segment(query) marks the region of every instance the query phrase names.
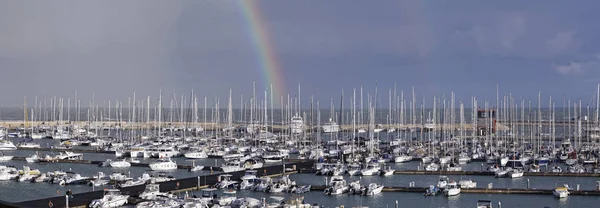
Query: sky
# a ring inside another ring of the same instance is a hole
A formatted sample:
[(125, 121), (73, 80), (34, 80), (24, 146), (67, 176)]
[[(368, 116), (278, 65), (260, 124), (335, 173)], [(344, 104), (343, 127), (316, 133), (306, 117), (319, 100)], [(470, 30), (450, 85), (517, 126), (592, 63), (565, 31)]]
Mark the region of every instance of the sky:
[[(307, 106), (311, 95), (327, 107), (331, 98), (339, 99), (342, 89), (348, 98), (354, 89), (364, 88), (364, 94), (373, 94), (377, 84), (381, 102), (387, 103), (388, 90), (395, 86), (408, 94), (414, 86), (418, 100), (425, 99), (429, 104), (434, 96), (447, 96), (453, 91), (466, 102), (473, 96), (495, 102), (497, 84), (501, 94), (511, 93), (516, 98), (537, 99), (538, 89), (546, 101), (551, 94), (561, 106), (563, 98), (582, 99), (584, 104), (593, 99), (600, 76), (600, 29), (598, 25), (600, 1), (589, 0), (575, 1), (543, 0), (521, 1), (435, 0), (385, 0), (363, 1), (331, 0), (324, 1), (310, 0), (300, 1), (255, 0), (248, 2), (257, 8), (274, 55), (279, 63), (281, 91), (294, 97), (300, 84), (303, 107)], [(30, 101), (35, 97), (74, 97), (75, 91), (84, 104), (93, 96), (98, 104), (110, 100), (126, 100), (135, 92), (138, 99), (149, 96), (156, 101), (160, 90), (167, 96), (194, 93), (198, 96), (226, 100), (231, 88), (234, 96), (234, 105), (239, 105), (241, 94), (246, 99), (251, 96), (254, 81), (259, 99), (263, 99), (264, 90), (270, 86), (259, 60), (259, 55), (249, 30), (248, 19), (244, 16), (240, 2), (229, 0), (164, 1), (156, 0), (105, 1), (29, 0), (14, 1), (4, 0), (0, 2), (0, 106), (21, 106), (25, 97)]]

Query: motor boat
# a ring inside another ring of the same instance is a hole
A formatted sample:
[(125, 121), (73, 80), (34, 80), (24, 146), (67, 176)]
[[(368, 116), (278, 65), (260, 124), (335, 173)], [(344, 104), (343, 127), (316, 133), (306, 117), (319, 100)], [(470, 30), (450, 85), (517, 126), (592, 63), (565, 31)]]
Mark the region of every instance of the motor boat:
[(394, 174), (395, 170), (393, 169), (389, 166), (387, 166), (387, 167), (381, 170), (380, 171), (380, 175), (385, 176), (390, 176)]
[(218, 204), (222, 206), (230, 205), (231, 203), (237, 199), (237, 193), (235, 190), (231, 189), (223, 191), (223, 194), (218, 199)]
[(557, 189), (556, 187), (554, 191), (553, 189), (553, 195), (558, 198), (564, 198), (568, 196), (569, 195), (569, 191), (567, 187), (557, 187)]
[(446, 188), (444, 190), (444, 194), (447, 196), (455, 196), (460, 194), (461, 190), (461, 189), (456, 182), (452, 181), (451, 182), (447, 184)]
[(408, 155), (401, 155), (399, 156), (398, 156), (394, 158), (394, 162), (399, 163), (404, 163), (412, 161), (413, 157)]
[(370, 183), (368, 187), (367, 188), (366, 195), (372, 196), (377, 194), (381, 193), (381, 192), (384, 187), (383, 185), (379, 185), (375, 183)]
[(458, 183), (461, 189), (462, 188), (475, 188), (477, 184), (477, 182), (473, 181), (469, 179), (470, 180), (462, 180), (458, 182), (460, 183)]
[(0, 139), (0, 150), (16, 150), (17, 148), (11, 141), (5, 140)]
[(206, 152), (202, 151), (194, 151), (192, 152), (188, 152), (184, 154), (184, 158), (185, 157), (189, 159), (201, 159), (208, 158), (208, 154)]
[(440, 176), (438, 181), (437, 183), (437, 187), (441, 189), (445, 189), (448, 184), (449, 180), (450, 179), (446, 176)]
[(342, 176), (333, 176), (331, 179), (329, 187), (327, 187), (324, 191), (325, 194), (328, 195), (337, 195), (342, 194), (348, 192), (349, 188), (346, 181), (344, 180)]
[(226, 162), (222, 167), (223, 172), (229, 173), (227, 172), (232, 172), (241, 171), (245, 170), (245, 168), (241, 162), (237, 160), (234, 160)]
[(139, 198), (143, 199), (144, 200), (155, 200), (160, 197), (161, 198), (174, 198), (175, 196), (171, 194), (160, 192), (160, 185), (155, 183), (150, 183), (152, 184), (147, 184), (144, 191), (140, 195), (139, 193)]
[(109, 164), (110, 167), (117, 168), (126, 168), (131, 166), (131, 163), (127, 162), (124, 158), (123, 160), (114, 161), (110, 161)]
[(224, 175), (219, 175), (217, 179), (218, 181), (220, 181), (215, 184), (215, 188), (223, 189), (232, 188), (236, 188), (239, 182), (231, 179), (232, 175), (228, 174), (222, 174)]
[(301, 117), (297, 115), (291, 118), (290, 129), (290, 130), (292, 134), (299, 134), (303, 133), (304, 129), (304, 123), (302, 117)]
[(177, 164), (169, 158), (163, 158), (159, 159), (155, 162), (154, 162), (149, 165), (152, 170), (173, 170), (177, 169)]
[(130, 195), (122, 195), (118, 189), (107, 189), (105, 190), (104, 191), (104, 196), (100, 199), (96, 199), (92, 201), (89, 205), (89, 207), (94, 208), (113, 208), (120, 207), (126, 204), (128, 200), (129, 196)]

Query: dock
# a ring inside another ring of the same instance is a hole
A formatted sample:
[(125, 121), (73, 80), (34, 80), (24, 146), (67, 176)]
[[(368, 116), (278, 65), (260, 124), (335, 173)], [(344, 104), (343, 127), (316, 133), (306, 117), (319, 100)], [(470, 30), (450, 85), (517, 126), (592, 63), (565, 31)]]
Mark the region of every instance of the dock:
[[(393, 175), (465, 175), (488, 176), (494, 176), (495, 174), (494, 172), (484, 171), (435, 171), (413, 170), (396, 170)], [(564, 177), (600, 177), (600, 174), (596, 173), (577, 173), (563, 172), (559, 173), (549, 172), (524, 172), (524, 176), (541, 176)], [(317, 170), (311, 169), (305, 169), (298, 172), (303, 173), (313, 173), (313, 174), (317, 172)]]
[[(179, 193), (187, 191), (195, 191), (215, 184), (219, 175), (226, 174), (221, 172), (214, 174), (180, 179), (159, 183), (161, 192), (166, 192)], [(65, 195), (59, 195), (61, 196), (13, 203), (5, 202), (0, 202), (0, 207), (21, 207), (25, 208), (36, 207), (48, 207), (49, 202), (52, 202), (53, 207), (65, 207), (66, 203)], [(83, 193), (74, 193), (73, 198), (69, 203), (69, 207), (86, 207), (95, 199), (102, 198), (103, 194), (102, 190), (98, 191), (95, 191)], [(313, 164), (313, 161), (304, 161), (300, 162), (293, 162), (285, 165), (286, 169), (290, 168), (291, 170), (286, 170), (286, 174), (292, 174), (297, 172), (300, 170), (312, 168)], [(257, 169), (257, 176), (266, 176), (282, 174), (283, 168), (281, 164)], [(145, 187), (143, 184), (139, 186), (126, 187), (120, 189), (122, 193), (135, 197), (144, 191)], [(239, 180), (244, 175), (245, 171), (239, 171), (237, 172), (226, 173), (232, 175), (232, 180)]]
[[(37, 163), (68, 163), (83, 164), (87, 164), (98, 165), (106, 161), (102, 161), (82, 160), (76, 160), (58, 159), (54, 159), (54, 160), (39, 162)], [(222, 171), (221, 167), (206, 166), (201, 170), (207, 170), (207, 171), (211, 170), (216, 171)], [(144, 163), (130, 163), (132, 167), (149, 167), (150, 164)], [(192, 168), (192, 166), (188, 165), (181, 165), (179, 163), (177, 169), (183, 169), (187, 170)], [(13, 157), (12, 160), (19, 161), (25, 161), (25, 157)]]
[[(553, 190), (541, 189), (516, 189), (494, 188), (490, 189), (484, 188), (461, 188), (461, 193), (486, 194), (528, 194), (549, 195), (553, 195)], [(425, 193), (427, 187), (384, 187), (382, 192), (402, 192)], [(594, 190), (570, 190), (570, 195), (591, 196), (600, 196), (600, 191)], [(321, 191), (325, 190), (326, 186), (311, 186), (311, 190), (317, 191)]]

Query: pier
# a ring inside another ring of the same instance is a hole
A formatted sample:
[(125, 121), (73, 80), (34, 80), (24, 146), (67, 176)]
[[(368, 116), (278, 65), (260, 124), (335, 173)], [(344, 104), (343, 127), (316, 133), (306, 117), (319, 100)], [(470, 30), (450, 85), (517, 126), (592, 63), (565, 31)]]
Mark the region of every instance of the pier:
[[(461, 193), (486, 194), (531, 194), (552, 195), (554, 190), (538, 189), (505, 189), (493, 188), (489, 189), (485, 188), (461, 188)], [(382, 192), (408, 192), (425, 193), (427, 187), (384, 187)], [(600, 196), (600, 191), (592, 190), (569, 190), (570, 195), (593, 196)], [(311, 186), (311, 190), (317, 191), (321, 191), (325, 190), (326, 186)]]
[[(188, 191), (195, 191), (215, 184), (219, 175), (226, 174), (221, 172), (216, 174), (179, 179), (171, 181), (159, 183), (161, 192), (165, 192), (180, 193)], [(53, 207), (65, 207), (66, 203), (66, 198), (64, 194), (55, 197), (12, 203), (0, 201), (0, 207), (21, 207), (25, 208), (36, 207), (48, 207), (49, 202), (52, 202)], [(86, 207), (95, 199), (103, 198), (103, 190), (95, 191), (83, 193), (74, 193), (73, 198), (69, 203), (69, 207)], [(286, 170), (286, 174), (292, 174), (300, 170), (312, 168), (313, 164), (313, 161), (305, 161), (301, 162), (293, 162), (285, 165)], [(257, 169), (257, 175), (260, 176), (280, 175), (283, 171), (281, 164)], [(144, 191), (145, 187), (143, 184), (139, 186), (126, 187), (120, 189), (122, 193), (131, 195), (130, 201), (136, 201), (135, 197)], [(239, 171), (237, 172), (226, 173), (232, 175), (232, 180), (239, 180), (244, 175), (245, 171)]]
[[(465, 175), (488, 176), (494, 176), (495, 174), (494, 172), (484, 171), (435, 171), (413, 170), (396, 170), (393, 175)], [(552, 172), (524, 172), (524, 176), (541, 176), (564, 177), (600, 177), (600, 174), (596, 173), (578, 173), (562, 172), (558, 173)], [(306, 169), (298, 171), (301, 173), (316, 173), (317, 171), (313, 169)]]

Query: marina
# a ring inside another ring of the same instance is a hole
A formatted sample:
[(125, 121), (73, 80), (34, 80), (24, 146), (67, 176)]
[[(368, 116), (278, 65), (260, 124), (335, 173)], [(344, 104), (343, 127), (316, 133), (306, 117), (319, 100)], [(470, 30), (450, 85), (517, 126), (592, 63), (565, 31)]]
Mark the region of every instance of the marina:
[(599, 2), (537, 2), (431, 1), (403, 0), (353, 1), (179, 0), (77, 1), (0, 0), (0, 207), (21, 208), (439, 208), (583, 208), (600, 206), (600, 51)]
[[(503, 104), (510, 99), (507, 95), (500, 103), (501, 108), (492, 107), (486, 102), (484, 106), (468, 110), (461, 101), (456, 108), (453, 93), (449, 100), (434, 99), (432, 108), (405, 107), (403, 93), (395, 98), (390, 97), (389, 110), (370, 103), (367, 110), (359, 110), (354, 94), (350, 110), (339, 108), (336, 113), (333, 103), (330, 110), (292, 108), (281, 110), (257, 106), (221, 109), (216, 104), (208, 115), (208, 108), (200, 108), (195, 97), (181, 99), (195, 102), (177, 104), (194, 108), (162, 108), (162, 95), (152, 115), (149, 98), (128, 110), (117, 108), (113, 118), (106, 112), (115, 111), (109, 106), (85, 111), (88, 122), (77, 119), (82, 113), (78, 106), (65, 108), (59, 99), (57, 116), (47, 116), (50, 109), (36, 105), (20, 114), (13, 111), (9, 127), (0, 128), (3, 139), (0, 145), (3, 156), (0, 177), (5, 190), (20, 194), (3, 199), (4, 206), (23, 207), (36, 207), (45, 205), (77, 207), (112, 207), (116, 206), (163, 207), (168, 204), (187, 207), (294, 207), (290, 202), (302, 207), (379, 206), (383, 204), (348, 204), (330, 199), (346, 195), (355, 195), (370, 198), (392, 195), (408, 196), (414, 194), (443, 198), (481, 195), (484, 201), (489, 196), (506, 195), (557, 198), (561, 200), (583, 197), (593, 201), (600, 193), (600, 169), (598, 165), (600, 134), (598, 119), (589, 119), (598, 113), (590, 112), (573, 120), (560, 120), (561, 126), (555, 122), (557, 113), (569, 118), (582, 109), (577, 106), (570, 108), (525, 108), (523, 101), (520, 107)], [(121, 121), (107, 122), (90, 118), (116, 119)], [(320, 200), (311, 201), (313, 197), (305, 198), (319, 193)], [(474, 97), (471, 106), (480, 106)], [(35, 188), (35, 193), (23, 192)], [(165, 111), (169, 121), (164, 121)], [(395, 202), (384, 206), (394, 206)]]

